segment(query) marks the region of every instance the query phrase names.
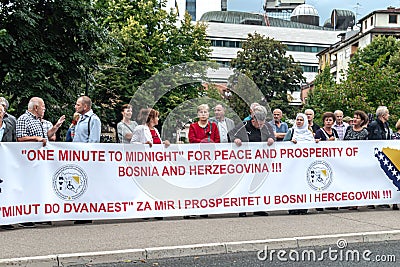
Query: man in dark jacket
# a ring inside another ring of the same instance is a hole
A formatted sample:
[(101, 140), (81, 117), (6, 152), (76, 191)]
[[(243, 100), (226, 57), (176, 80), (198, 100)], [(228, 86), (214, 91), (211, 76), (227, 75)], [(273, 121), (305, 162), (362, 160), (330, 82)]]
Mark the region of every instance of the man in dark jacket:
[(386, 106), (379, 106), (376, 111), (376, 120), (373, 121), (369, 124), (367, 129), (369, 134), (368, 137), (369, 140), (390, 140), (391, 138), (391, 134), (389, 126), (388, 121), (390, 115), (388, 110)]
[[(6, 113), (6, 107), (8, 107), (8, 102), (2, 97), (0, 97), (0, 141), (3, 142), (15, 142), (16, 140), (16, 122), (14, 117)], [(0, 228), (4, 230), (13, 230), (16, 228), (12, 225), (0, 225)]]
[[(390, 140), (391, 138), (391, 131), (389, 127), (388, 120), (390, 115), (389, 112), (388, 108), (385, 106), (379, 106), (376, 111), (376, 119), (369, 124), (367, 129), (368, 131), (368, 139), (371, 140)], [(379, 207), (384, 208), (390, 208), (390, 206), (388, 205), (379, 205)], [(370, 209), (374, 209), (376, 207), (372, 205), (368, 205), (370, 206), (366, 206)], [(398, 209), (398, 206), (396, 204), (392, 206), (394, 210)]]
[(254, 109), (254, 113), (252, 116), (250, 121), (245, 121), (241, 123), (229, 132), (229, 137), (230, 141), (233, 141), (236, 145), (241, 146), (242, 142), (266, 142), (269, 146), (273, 144), (275, 140), (274, 132), (272, 126), (266, 122), (266, 110), (263, 106), (258, 106)]
[[(267, 142), (268, 146), (270, 146), (275, 142), (275, 137), (273, 128), (266, 120), (267, 113), (266, 109), (262, 106), (258, 106), (253, 109), (254, 112), (251, 117), (251, 121), (244, 121), (231, 130), (228, 135), (229, 140), (234, 142), (237, 146), (241, 146), (243, 142)], [(263, 211), (254, 212), (254, 215), (267, 216), (267, 212)], [(247, 213), (243, 212), (238, 214), (241, 217), (245, 217)]]
[(16, 121), (14, 117), (10, 115), (9, 116), (6, 112), (5, 104), (4, 106), (0, 101), (0, 114), (0, 122), (1, 120), (0, 133), (1, 136), (0, 141), (3, 142), (15, 142), (16, 140)]

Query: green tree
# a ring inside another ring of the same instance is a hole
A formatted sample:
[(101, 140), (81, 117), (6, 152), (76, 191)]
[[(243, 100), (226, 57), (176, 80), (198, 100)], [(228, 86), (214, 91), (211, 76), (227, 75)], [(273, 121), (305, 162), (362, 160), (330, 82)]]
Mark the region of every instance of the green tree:
[(400, 48), (400, 43), (395, 37), (391, 36), (376, 36), (373, 40), (369, 45), (364, 48), (357, 51), (352, 58), (350, 64), (349, 69), (354, 69), (363, 67), (365, 63), (372, 65), (376, 63), (380, 58), (384, 57), (384, 60), (381, 60), (382, 65), (384, 66), (388, 64), (391, 56), (395, 54)]
[(333, 111), (340, 108), (347, 115), (351, 115), (356, 110), (362, 110), (368, 113), (374, 114), (378, 106), (384, 105), (388, 107), (392, 115), (389, 122), (392, 127), (399, 117), (400, 107), (400, 89), (399, 56), (399, 42), (391, 37), (376, 37), (372, 43), (356, 53), (350, 62), (346, 77), (340, 84), (333, 84), (329, 68), (325, 68), (323, 72), (317, 76), (315, 83), (315, 88), (309, 95), (306, 107), (313, 108), (317, 114), (321, 114), (327, 111)]
[[(206, 26), (202, 24), (192, 24), (188, 13), (180, 24), (175, 10), (168, 11), (163, 9), (166, 0), (140, 0), (136, 1), (126, 0), (117, 1), (99, 0), (95, 4), (105, 10), (106, 15), (101, 18), (102, 25), (110, 30), (116, 44), (111, 47), (112, 60), (103, 65), (94, 75), (93, 90), (97, 98), (95, 102), (102, 107), (101, 115), (110, 125), (115, 125), (118, 120), (118, 107), (123, 103), (129, 103), (135, 92), (143, 83), (154, 75), (167, 68), (184, 62), (203, 61), (209, 59), (210, 49), (210, 43), (206, 38)], [(170, 111), (185, 100), (197, 97), (202, 84), (198, 83), (178, 87), (161, 97), (155, 106), (160, 112), (161, 123)], [(169, 86), (160, 81), (152, 81), (155, 88), (161, 89)], [(155, 97), (154, 94), (149, 101), (150, 104)]]
[(279, 107), (285, 112), (291, 109), (289, 106), (288, 92), (293, 92), (299, 89), (299, 85), (305, 80), (301, 66), (297, 63), (295, 63), (292, 57), (286, 55), (287, 46), (280, 42), (261, 35), (257, 33), (253, 34), (249, 34), (242, 46), (242, 50), (237, 53), (237, 57), (231, 61), (231, 65), (239, 72), (248, 75), (255, 83), (261, 91), (264, 96), (266, 102), (271, 104), (271, 108)]
[(320, 116), (327, 111), (334, 111), (339, 108), (337, 107), (342, 105), (343, 92), (341, 87), (337, 86), (331, 73), (330, 72), (330, 67), (326, 66), (320, 74), (316, 76), (314, 83), (314, 89), (308, 93), (307, 102), (304, 108), (312, 108), (316, 115), (315, 119), (318, 124), (321, 124)]
[(83, 92), (89, 70), (95, 68), (97, 64), (95, 55), (100, 44), (106, 40), (106, 32), (97, 25), (95, 19), (98, 15), (98, 11), (91, 6), (91, 1), (71, 0), (55, 1), (11, 0), (0, 2), (0, 77), (1, 93), (9, 97), (10, 103), (15, 110), (15, 115), (20, 115), (27, 107), (28, 100), (33, 96), (39, 96), (45, 100), (47, 107), (46, 118), (54, 122), (62, 114), (70, 115), (74, 112), (73, 105), (78, 95)]

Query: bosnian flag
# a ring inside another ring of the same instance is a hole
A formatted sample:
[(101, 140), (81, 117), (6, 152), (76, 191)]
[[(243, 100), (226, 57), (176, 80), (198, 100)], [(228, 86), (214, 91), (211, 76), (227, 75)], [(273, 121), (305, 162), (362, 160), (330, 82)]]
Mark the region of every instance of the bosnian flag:
[(380, 162), (380, 166), (381, 168), (400, 192), (400, 170), (399, 172), (400, 166), (400, 150), (389, 148), (383, 148), (382, 151), (379, 151), (378, 148), (375, 148), (375, 156), (378, 160)]

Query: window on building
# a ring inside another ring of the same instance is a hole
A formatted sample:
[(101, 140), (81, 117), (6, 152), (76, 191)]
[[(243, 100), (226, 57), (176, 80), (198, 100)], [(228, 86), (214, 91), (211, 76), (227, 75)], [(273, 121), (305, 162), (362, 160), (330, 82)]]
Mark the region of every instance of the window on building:
[(219, 67), (230, 68), (230, 61), (221, 61), (217, 60), (216, 62), (221, 66)]
[(389, 24), (397, 24), (397, 15), (389, 15)]
[(196, 21), (196, 0), (186, 0), (186, 9), (191, 16), (192, 17), (192, 21)]
[(364, 28), (367, 29), (367, 21), (365, 21), (364, 24)]
[(325, 49), (325, 47), (312, 46), (296, 45), (287, 45), (287, 50), (289, 51), (300, 52), (317, 53)]
[(371, 21), (370, 19), (371, 22), (370, 25), (373, 26), (373, 17), (371, 17)]
[(242, 43), (241, 41), (237, 41), (219, 40), (211, 40), (211, 45), (215, 47), (227, 47), (236, 48), (240, 48), (242, 47)]
[(301, 66), (304, 72), (312, 72), (317, 73), (318, 71), (318, 66), (311, 66), (303, 65)]

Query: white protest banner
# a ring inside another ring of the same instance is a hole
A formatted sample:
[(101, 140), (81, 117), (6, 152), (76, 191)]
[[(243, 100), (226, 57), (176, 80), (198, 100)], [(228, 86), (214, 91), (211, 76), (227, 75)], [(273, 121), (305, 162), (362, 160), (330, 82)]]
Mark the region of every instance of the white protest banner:
[(49, 143), (45, 148), (37, 143), (0, 143), (0, 158), (2, 165), (0, 176), (0, 224), (7, 224), (30, 221), (47, 221), (93, 219), (114, 219), (230, 213), (327, 207), (354, 206), (400, 203), (400, 144), (396, 141), (338, 141), (317, 143), (309, 142), (294, 144), (287, 142), (277, 142), (271, 146), (261, 143), (246, 143), (239, 147), (234, 144), (195, 144), (173, 145), (167, 148), (161, 145), (150, 146), (137, 144), (122, 145), (118, 144)]

